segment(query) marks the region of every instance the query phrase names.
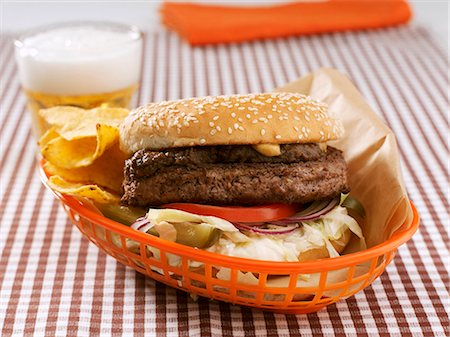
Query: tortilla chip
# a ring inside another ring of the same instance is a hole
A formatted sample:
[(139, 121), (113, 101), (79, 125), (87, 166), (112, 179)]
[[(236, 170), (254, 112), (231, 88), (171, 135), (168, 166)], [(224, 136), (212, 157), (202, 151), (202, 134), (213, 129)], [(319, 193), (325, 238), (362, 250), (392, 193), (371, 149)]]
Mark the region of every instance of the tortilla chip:
[(86, 198), (99, 203), (118, 203), (120, 199), (121, 186), (123, 179), (123, 171), (126, 155), (119, 149), (119, 125), (128, 113), (127, 109), (113, 108), (99, 108), (88, 110), (68, 106), (60, 107), (41, 110), (40, 114), (50, 128), (40, 139), (39, 144), (43, 156), (46, 160), (44, 167), (45, 172), (50, 176), (48, 183), (52, 189), (63, 194)]
[(70, 169), (84, 167), (90, 165), (106, 151), (111, 146), (118, 141), (119, 135), (118, 129), (115, 127), (102, 124), (96, 124), (96, 136), (92, 136), (68, 140), (60, 136), (54, 138), (49, 141), (48, 140), (52, 135), (44, 134), (43, 139), (41, 139), (41, 151), (44, 158), (53, 164), (66, 169)]
[(51, 176), (48, 181), (48, 185), (55, 191), (60, 193), (69, 195), (89, 198), (91, 200), (100, 203), (117, 203), (120, 201), (120, 197), (107, 191), (96, 185), (87, 185), (79, 183), (69, 182), (58, 176)]
[(88, 137), (95, 137), (97, 133), (96, 125), (100, 124), (110, 126), (117, 129), (122, 120), (127, 116), (129, 111), (127, 109), (117, 108), (97, 108), (88, 110), (69, 106), (58, 106), (52, 108), (39, 110), (39, 114), (60, 136), (66, 140), (73, 140)]
[(47, 130), (41, 137), (38, 142), (38, 146), (39, 145), (41, 149), (45, 147), (48, 143), (58, 137), (59, 137), (59, 134), (54, 130), (56, 129), (52, 128), (48, 130)]
[(48, 161), (45, 162), (44, 167), (45, 172), (51, 176), (58, 176), (68, 181), (72, 182), (90, 184), (101, 186), (118, 193), (118, 195), (121, 191), (121, 185), (124, 177), (123, 172), (124, 162), (127, 157), (120, 149), (117, 141), (89, 166), (71, 169), (62, 168)]

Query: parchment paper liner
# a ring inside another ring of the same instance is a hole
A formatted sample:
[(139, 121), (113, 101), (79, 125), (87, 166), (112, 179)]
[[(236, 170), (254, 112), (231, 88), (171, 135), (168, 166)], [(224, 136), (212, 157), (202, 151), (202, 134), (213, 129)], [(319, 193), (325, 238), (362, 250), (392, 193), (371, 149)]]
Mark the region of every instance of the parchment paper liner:
[[(366, 220), (362, 227), (368, 248), (387, 240), (402, 224), (411, 224), (413, 214), (404, 185), (401, 169), (399, 154), (395, 137), (391, 131), (365, 101), (362, 96), (346, 76), (334, 69), (322, 68), (298, 80), (276, 89), (275, 91), (296, 92), (308, 95), (327, 103), (329, 107), (329, 114), (343, 121), (346, 132), (342, 139), (327, 143), (331, 146), (341, 149), (348, 164), (351, 193), (364, 205), (366, 212)], [(347, 268), (329, 272), (327, 276), (327, 285), (343, 281), (348, 277)], [(313, 274), (308, 277), (299, 279), (296, 287), (308, 287), (317, 286), (319, 281), (319, 274)], [(279, 277), (267, 281), (268, 287), (288, 287), (289, 277)], [(238, 273), (239, 282), (256, 285), (259, 280), (250, 273)], [(368, 272), (369, 267), (368, 263), (357, 266), (354, 277), (362, 275)], [(358, 249), (357, 245), (354, 240), (347, 248), (344, 253), (349, 253)], [(230, 279), (224, 270), (219, 278)], [(333, 292), (325, 292), (324, 296), (334, 296)], [(358, 283), (352, 287), (359, 287)]]

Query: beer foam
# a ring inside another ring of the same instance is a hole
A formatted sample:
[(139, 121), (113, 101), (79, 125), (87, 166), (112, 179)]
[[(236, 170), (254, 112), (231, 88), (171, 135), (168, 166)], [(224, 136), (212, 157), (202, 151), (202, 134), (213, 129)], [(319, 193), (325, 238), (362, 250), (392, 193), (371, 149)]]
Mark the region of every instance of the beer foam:
[(75, 25), (50, 29), (24, 38), (17, 44), (16, 53), (16, 58), (22, 85), (27, 89), (35, 92), (62, 95), (79, 95), (105, 93), (119, 90), (128, 87), (137, 83), (140, 75), (140, 63), (142, 44), (138, 31), (128, 30), (118, 31), (107, 26), (95, 25)]

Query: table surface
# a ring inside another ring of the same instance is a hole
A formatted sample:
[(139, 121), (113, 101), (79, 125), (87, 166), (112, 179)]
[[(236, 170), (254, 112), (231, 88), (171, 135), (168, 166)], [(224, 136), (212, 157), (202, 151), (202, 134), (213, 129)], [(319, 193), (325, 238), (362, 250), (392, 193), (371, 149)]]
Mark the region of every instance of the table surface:
[(13, 58), (11, 40), (5, 35), (1, 41), (1, 117), (0, 292), (0, 336), (88, 336), (105, 335), (212, 336), (354, 336), (358, 335), (449, 336), (449, 256), (448, 101), (448, 63), (443, 51), (434, 43), (426, 30), (414, 26), (373, 31), (292, 38), (227, 46), (191, 48), (173, 34), (160, 29), (145, 36), (144, 74), (138, 103), (193, 96), (269, 91), (322, 66), (334, 67), (347, 74), (352, 79), (371, 105), (396, 133), (402, 158), (405, 182), (411, 198), (420, 212), (422, 224), (413, 239), (400, 248), (397, 255), (384, 274), (369, 287), (352, 297), (313, 314), (296, 316), (275, 314), (200, 298), (196, 303), (186, 294), (155, 282), (116, 262), (87, 241), (67, 219), (63, 209), (39, 181), (34, 155), (35, 141), (30, 132), (30, 120), (25, 108), (26, 100), (20, 90)]

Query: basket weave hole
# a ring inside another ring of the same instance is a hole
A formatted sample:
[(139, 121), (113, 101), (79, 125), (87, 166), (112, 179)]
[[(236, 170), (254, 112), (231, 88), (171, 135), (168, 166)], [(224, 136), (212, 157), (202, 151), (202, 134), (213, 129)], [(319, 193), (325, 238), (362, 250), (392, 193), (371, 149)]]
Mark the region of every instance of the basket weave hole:
[(238, 284), (242, 284), (256, 286), (259, 284), (259, 273), (252, 272), (240, 270), (237, 273), (237, 282)]
[[(98, 241), (106, 241), (106, 232), (104, 228), (99, 226), (95, 224), (94, 223), (92, 227), (94, 228), (92, 235)], [(90, 224), (86, 224), (86, 229), (89, 228), (88, 230), (92, 233)], [(85, 222), (84, 219), (81, 220), (84, 226)]]
[(201, 275), (205, 275), (205, 267), (204, 263), (199, 261), (193, 260), (188, 260), (187, 270), (188, 268), (190, 272)]
[(130, 259), (132, 263), (134, 268), (141, 272), (145, 273), (146, 271), (145, 264), (139, 260), (135, 258), (130, 258)]
[(256, 297), (256, 292), (252, 292), (247, 290), (240, 290), (238, 289), (235, 296), (247, 299), (255, 299)]
[(226, 281), (230, 281), (231, 279), (231, 269), (226, 267), (212, 266), (211, 273), (211, 281), (214, 282), (214, 280)]
[(120, 240), (120, 241), (122, 245), (122, 250), (131, 258), (139, 259), (141, 256), (140, 244), (137, 242), (133, 240), (127, 239), (123, 240)]
[(386, 261), (386, 255), (383, 255), (379, 256), (375, 259), (377, 259), (377, 266), (380, 265)]
[(203, 281), (198, 280), (194, 279), (190, 279), (190, 284), (192, 287), (197, 288), (206, 289), (206, 283)]
[(297, 294), (294, 294), (291, 301), (294, 302), (310, 302), (314, 297), (314, 293), (312, 294), (301, 293)]
[(298, 280), (299, 279), (296, 274), (287, 275), (285, 274), (268, 274), (264, 283), (264, 274), (262, 274), (262, 278), (263, 279), (259, 278), (261, 286), (264, 286), (270, 288), (284, 288), (289, 289), (289, 288), (292, 283), (292, 288), (295, 288)]
[(212, 289), (213, 291), (213, 293), (228, 294), (230, 294), (230, 289), (228, 287), (221, 285), (213, 285)]
[(76, 222), (77, 227), (86, 235), (88, 236), (92, 236), (93, 234), (92, 227), (91, 229), (92, 224), (90, 221), (82, 217), (80, 219), (80, 216), (78, 222)]
[(80, 221), (80, 217), (79, 214), (75, 213), (74, 211), (70, 210), (69, 213), (70, 211), (70, 216), (74, 222), (78, 222)]
[(265, 300), (263, 301), (280, 302), (284, 302), (286, 298), (286, 294), (279, 294), (265, 293), (263, 299)]
[(170, 273), (170, 278), (176, 281), (176, 283), (179, 287), (183, 287), (183, 282), (185, 278), (181, 275), (176, 273), (170, 272), (169, 275)]
[(182, 256), (172, 253), (161, 251), (160, 254), (160, 259), (164, 267), (165, 261), (169, 267), (172, 267), (181, 268), (182, 264)]
[(322, 297), (322, 299), (317, 303), (319, 304), (328, 305), (333, 303), (337, 301), (340, 298), (334, 297)]
[(152, 246), (146, 245), (145, 246), (145, 252), (146, 256), (145, 257), (147, 262), (151, 264), (153, 263), (151, 262), (158, 262), (158, 264), (161, 260), (161, 254), (159, 249)]

